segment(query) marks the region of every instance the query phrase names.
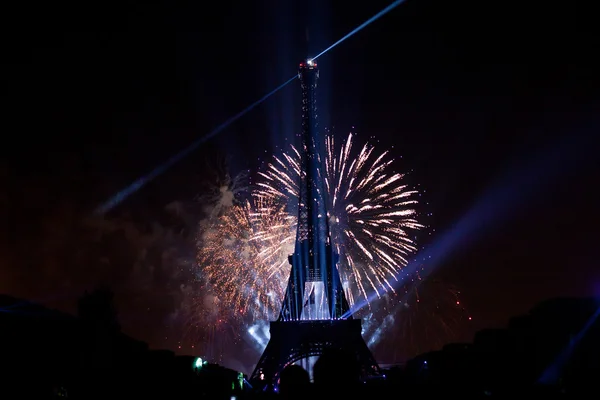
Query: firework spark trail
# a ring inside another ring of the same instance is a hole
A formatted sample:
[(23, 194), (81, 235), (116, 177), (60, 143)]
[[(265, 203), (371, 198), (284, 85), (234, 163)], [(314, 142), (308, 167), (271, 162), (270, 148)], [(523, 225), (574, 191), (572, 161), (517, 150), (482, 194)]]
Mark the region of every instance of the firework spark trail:
[(282, 295), (291, 268), (287, 263), (287, 255), (293, 251), (294, 241), (291, 218), (282, 206), (277, 207), (266, 199), (257, 199), (256, 203), (248, 201), (234, 205), (213, 221), (203, 232), (200, 242), (201, 249), (198, 255), (198, 261), (204, 275), (215, 292), (221, 310), (230, 320), (255, 319), (272, 319), (279, 311)]
[[(404, 175), (392, 171), (393, 162), (386, 151), (376, 156), (372, 146), (366, 143), (355, 157), (353, 151), (354, 134), (350, 134), (338, 148), (331, 134), (325, 137), (325, 156), (321, 173), (325, 184), (327, 208), (334, 242), (340, 255), (339, 266), (343, 281), (350, 283), (347, 292), (351, 304), (357, 296), (367, 299), (372, 290), (379, 297), (388, 290), (394, 291), (391, 281), (397, 280), (397, 275), (408, 261), (406, 257), (418, 250), (410, 234), (423, 227), (416, 218), (417, 191), (409, 188), (403, 181)], [(273, 159), (259, 175), (263, 179), (256, 184), (258, 188), (253, 194), (254, 198), (265, 199), (278, 206), (286, 204), (290, 215), (295, 215), (299, 193), (300, 171), (300, 152), (292, 145), (290, 151)], [(265, 207), (263, 217), (268, 216), (272, 211)]]

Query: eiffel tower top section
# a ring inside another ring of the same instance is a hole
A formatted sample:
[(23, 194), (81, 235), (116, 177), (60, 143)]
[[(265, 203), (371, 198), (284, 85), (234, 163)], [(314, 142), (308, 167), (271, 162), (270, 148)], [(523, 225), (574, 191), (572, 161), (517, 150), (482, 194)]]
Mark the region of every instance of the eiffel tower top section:
[(319, 73), (316, 62), (310, 59), (300, 63), (298, 75), (301, 83), (302, 95), (302, 114), (300, 178), (298, 206), (298, 221), (294, 254), (290, 255), (291, 272), (279, 319), (281, 321), (293, 321), (309, 319), (338, 319), (348, 315), (349, 309), (336, 264), (339, 258), (331, 241), (329, 225), (329, 215), (326, 205), (325, 191), (321, 154), (321, 137), (318, 131), (318, 119), (316, 90)]
[(297, 237), (297, 243), (308, 239), (311, 249), (315, 243), (323, 241), (328, 243), (330, 242), (327, 212), (325, 205), (322, 181), (320, 174), (320, 137), (318, 129), (318, 114), (316, 94), (316, 90), (319, 73), (316, 62), (310, 59), (300, 63), (298, 75), (301, 83), (302, 99), (301, 162), (301, 180), (299, 204), (299, 215)]

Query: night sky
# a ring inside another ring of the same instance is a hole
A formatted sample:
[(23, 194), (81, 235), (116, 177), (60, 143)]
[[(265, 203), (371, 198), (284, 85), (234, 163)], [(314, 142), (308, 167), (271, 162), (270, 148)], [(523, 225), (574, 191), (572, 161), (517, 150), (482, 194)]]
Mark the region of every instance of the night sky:
[[(422, 213), (433, 213), (427, 222), (436, 231), (423, 242), (432, 248), (448, 232), (462, 244), (440, 260), (436, 273), (459, 287), (476, 329), (504, 325), (510, 316), (528, 311), (536, 302), (553, 296), (600, 294), (600, 274), (595, 249), (600, 238), (598, 136), (600, 125), (597, 51), (600, 40), (591, 12), (572, 3), (409, 0), (320, 58), (320, 124), (344, 136), (354, 127), (360, 141), (374, 136), (380, 146), (389, 150), (423, 193)], [(147, 5), (133, 1), (17, 6), (3, 12), (3, 73), (2, 220), (7, 221), (0, 256), (0, 292), (53, 304), (59, 297), (71, 305), (93, 279), (66, 286), (65, 276), (86, 277), (86, 265), (75, 271), (48, 257), (47, 248), (60, 240), (68, 250), (71, 225), (114, 194), (296, 74), (298, 61), (321, 51), (386, 6), (390, 1), (260, 1)], [(231, 172), (253, 169), (300, 130), (298, 81), (277, 93), (111, 211), (112, 215), (130, 212), (153, 219), (169, 201), (191, 199), (198, 194), (207, 159), (216, 153), (229, 157)], [(451, 231), (482, 200), (488, 205), (475, 217), (476, 230)], [(130, 331), (157, 346), (176, 346), (156, 339), (163, 332), (143, 333), (148, 323), (130, 325)], [(119, 288), (119, 273), (103, 278)]]

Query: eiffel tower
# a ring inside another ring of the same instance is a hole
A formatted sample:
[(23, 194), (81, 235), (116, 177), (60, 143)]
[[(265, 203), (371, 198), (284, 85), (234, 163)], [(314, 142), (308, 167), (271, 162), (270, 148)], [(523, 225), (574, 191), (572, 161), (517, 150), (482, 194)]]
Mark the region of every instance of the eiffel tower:
[(316, 90), (319, 71), (315, 60), (308, 60), (300, 63), (298, 76), (301, 83), (302, 95), (301, 172), (300, 196), (298, 200), (298, 220), (294, 253), (289, 256), (291, 272), (278, 320), (270, 323), (270, 339), (250, 378), (252, 385), (264, 390), (277, 384), (280, 372), (288, 365), (312, 356), (318, 356), (328, 349), (340, 349), (354, 353), (361, 367), (363, 376), (378, 375), (381, 371), (362, 337), (361, 320), (352, 318), (336, 264), (339, 258), (331, 241), (328, 212), (325, 205), (320, 150), (321, 139), (318, 134)]

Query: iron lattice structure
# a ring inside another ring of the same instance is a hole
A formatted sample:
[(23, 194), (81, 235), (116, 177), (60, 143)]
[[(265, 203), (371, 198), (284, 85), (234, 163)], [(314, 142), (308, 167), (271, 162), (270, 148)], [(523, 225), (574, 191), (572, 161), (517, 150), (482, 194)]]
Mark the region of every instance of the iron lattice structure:
[(271, 337), (250, 379), (253, 385), (263, 388), (276, 384), (283, 368), (301, 359), (322, 354), (326, 348), (341, 349), (355, 353), (364, 375), (379, 374), (379, 368), (361, 335), (361, 320), (352, 318), (336, 264), (339, 258), (331, 241), (328, 213), (325, 204), (321, 161), (321, 139), (318, 133), (316, 90), (319, 72), (315, 61), (301, 62), (298, 75), (302, 90), (302, 110), (300, 194), (298, 205), (298, 223), (294, 253), (289, 256), (291, 272), (278, 320), (270, 323)]

